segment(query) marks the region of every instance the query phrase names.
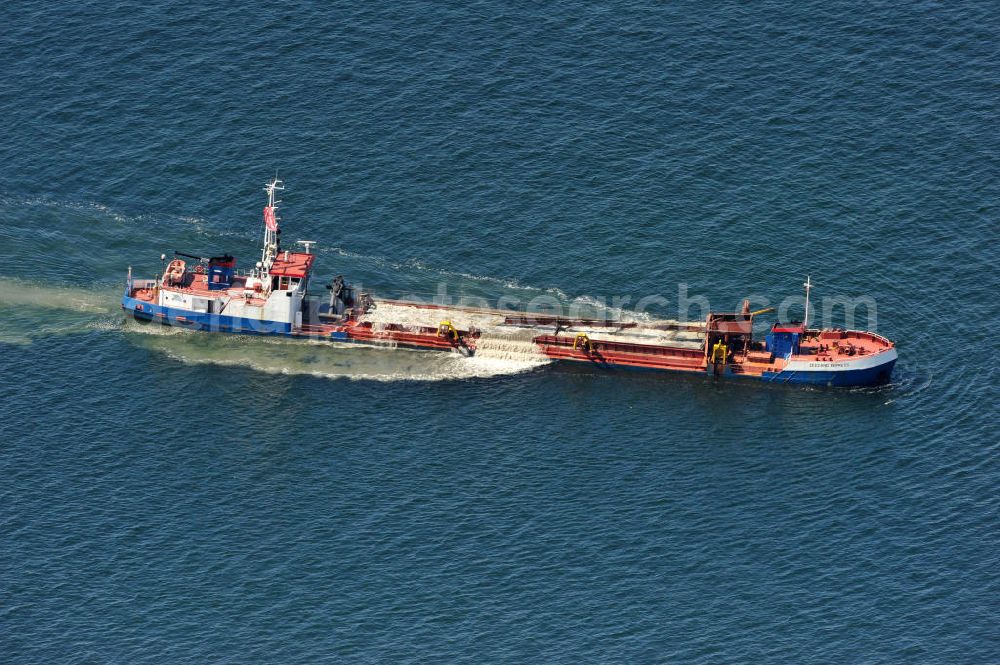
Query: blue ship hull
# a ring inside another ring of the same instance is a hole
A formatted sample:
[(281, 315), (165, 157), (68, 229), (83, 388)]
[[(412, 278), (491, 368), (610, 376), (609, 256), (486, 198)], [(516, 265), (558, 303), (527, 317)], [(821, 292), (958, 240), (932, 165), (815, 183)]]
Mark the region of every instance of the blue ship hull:
[(771, 383), (841, 387), (858, 387), (882, 385), (889, 382), (896, 360), (894, 359), (875, 367), (854, 370), (814, 372), (790, 371), (763, 374), (759, 380)]
[(194, 312), (187, 310), (164, 307), (126, 296), (122, 300), (122, 307), (126, 314), (139, 321), (149, 321), (194, 330), (240, 334), (280, 336), (292, 336), (291, 324), (272, 321), (234, 317), (216, 314)]

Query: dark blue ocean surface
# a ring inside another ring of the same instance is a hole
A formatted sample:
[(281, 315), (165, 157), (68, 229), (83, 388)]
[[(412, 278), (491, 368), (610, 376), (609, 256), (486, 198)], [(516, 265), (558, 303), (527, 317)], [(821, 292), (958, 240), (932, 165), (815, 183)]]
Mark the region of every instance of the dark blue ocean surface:
[[(996, 351), (1000, 177), (1000, 16), (995, 3), (805, 2), (794, 3), (242, 3), (10, 3), (4, 6), (0, 71), (0, 661), (15, 663), (290, 663), (294, 662), (537, 663), (1000, 663), (1000, 458)], [(605, 301), (661, 295), (656, 315), (676, 316), (679, 291), (729, 310), (747, 296), (777, 304), (811, 275), (817, 297), (869, 298), (857, 321), (899, 342), (900, 358), (892, 384), (875, 390), (815, 390), (471, 361), (455, 356), (156, 332), (124, 323), (117, 303), (127, 267), (151, 276), (171, 250), (255, 257), (264, 184), (277, 171), (288, 184), (282, 209), (286, 239), (317, 239), (321, 277), (341, 273), (382, 295)]]

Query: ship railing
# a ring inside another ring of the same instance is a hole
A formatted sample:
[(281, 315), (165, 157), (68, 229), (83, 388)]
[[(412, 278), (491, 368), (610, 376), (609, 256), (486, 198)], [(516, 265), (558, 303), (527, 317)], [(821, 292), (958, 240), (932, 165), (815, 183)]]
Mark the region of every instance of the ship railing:
[(887, 348), (894, 348), (894, 343), (887, 338), (874, 332), (859, 330), (847, 330), (835, 328), (836, 329), (818, 331), (817, 337), (822, 341), (843, 339), (848, 341), (852, 339), (861, 340), (867, 340), (875, 343), (880, 346)]
[(874, 332), (849, 330), (847, 332), (849, 340), (852, 336), (859, 339), (869, 339), (887, 348), (895, 346), (893, 342), (887, 338)]
[[(588, 340), (590, 350), (620, 353), (640, 354), (650, 356), (664, 356), (694, 360), (701, 360), (704, 355), (703, 350), (686, 347), (671, 346), (667, 344), (647, 344), (597, 339)], [(567, 337), (551, 335), (541, 335), (534, 338), (535, 343), (543, 346), (556, 347), (567, 347), (576, 350), (577, 339)]]
[(154, 289), (158, 281), (154, 279), (140, 279), (132, 278), (128, 284), (127, 296), (131, 297), (136, 291), (146, 289)]

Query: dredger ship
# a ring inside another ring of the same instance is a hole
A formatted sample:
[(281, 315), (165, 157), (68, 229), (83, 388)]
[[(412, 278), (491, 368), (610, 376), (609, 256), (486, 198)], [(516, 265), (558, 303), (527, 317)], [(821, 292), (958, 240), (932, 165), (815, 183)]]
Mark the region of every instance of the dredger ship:
[(329, 298), (308, 295), (315, 255), (311, 250), (315, 241), (299, 241), (301, 252), (281, 248), (277, 193), (284, 189), (277, 177), (266, 185), (267, 203), (263, 210), (263, 245), (260, 259), (251, 269), (239, 272), (233, 255), (205, 257), (175, 251), (159, 277), (135, 280), (130, 266), (121, 305), (127, 315), (137, 320), (210, 332), (277, 336), (398, 347), (477, 355), (505, 355), (588, 365), (604, 369), (652, 370), (748, 379), (775, 383), (832, 386), (867, 386), (888, 382), (898, 355), (893, 342), (875, 333), (855, 330), (810, 328), (808, 323), (810, 281), (806, 282), (806, 313), (803, 322), (774, 323), (761, 341), (754, 339), (754, 318), (770, 310), (751, 311), (747, 302), (739, 312), (710, 312), (704, 321), (579, 319), (481, 308), (458, 307), (375, 298), (354, 288), (338, 276), (328, 284)]

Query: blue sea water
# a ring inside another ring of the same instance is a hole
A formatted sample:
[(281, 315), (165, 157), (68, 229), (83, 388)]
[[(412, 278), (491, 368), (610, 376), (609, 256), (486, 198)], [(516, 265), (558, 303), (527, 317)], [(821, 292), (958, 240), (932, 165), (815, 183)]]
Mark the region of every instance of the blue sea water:
[[(990, 2), (520, 3), (228, 3), (10, 3), (3, 8), (0, 104), (0, 661), (15, 663), (495, 663), (1000, 663), (1000, 518), (996, 343), (1000, 180), (1000, 14)], [(165, 250), (254, 255), (260, 229), (261, 185), (277, 171), (288, 184), (283, 209), (285, 234), (318, 240), (320, 275), (343, 274), (382, 295), (609, 301), (663, 294), (674, 316), (679, 285), (725, 310), (750, 294), (777, 304), (811, 275), (817, 296), (870, 297), (878, 311), (860, 322), (897, 341), (901, 357), (891, 386), (860, 390), (808, 390), (552, 367), (482, 366), (454, 356), (171, 334), (124, 324), (117, 302), (127, 267), (153, 275)]]

